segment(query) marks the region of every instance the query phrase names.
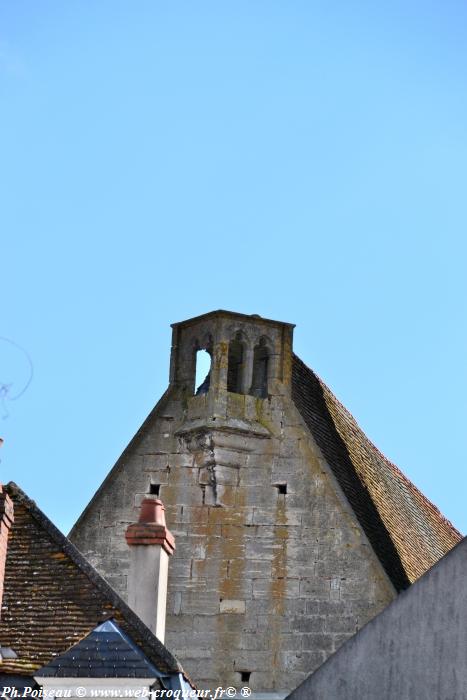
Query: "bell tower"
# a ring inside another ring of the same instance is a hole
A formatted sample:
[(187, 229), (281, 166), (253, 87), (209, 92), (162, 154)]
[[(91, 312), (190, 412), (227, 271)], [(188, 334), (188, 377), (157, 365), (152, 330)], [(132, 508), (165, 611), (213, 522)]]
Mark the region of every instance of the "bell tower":
[(209, 387), (217, 398), (226, 393), (233, 393), (260, 398), (266, 398), (273, 395), (290, 394), (291, 377), (293, 324), (269, 320), (256, 315), (247, 315), (219, 310), (172, 325), (173, 332), (172, 341), (170, 383), (181, 387), (188, 397), (195, 394), (196, 351), (205, 349), (210, 355), (212, 360)]
[[(274, 432), (272, 425), (274, 421), (273, 398), (291, 394), (291, 362), (293, 325), (221, 310), (180, 323), (173, 324), (173, 340), (171, 360), (171, 382), (186, 400), (185, 420), (176, 432), (185, 449), (192, 453), (200, 471), (200, 484), (203, 490), (203, 504), (218, 506), (232, 505), (234, 501), (234, 490), (238, 486), (240, 465), (239, 452), (244, 456), (258, 447), (258, 441), (268, 440)], [(211, 367), (208, 375), (197, 391), (195, 385), (196, 357), (199, 350), (206, 350), (211, 358)]]

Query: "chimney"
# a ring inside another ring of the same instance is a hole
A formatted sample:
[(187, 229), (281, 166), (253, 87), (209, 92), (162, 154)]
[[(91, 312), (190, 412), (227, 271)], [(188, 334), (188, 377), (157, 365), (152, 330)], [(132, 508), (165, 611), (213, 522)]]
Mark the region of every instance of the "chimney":
[(175, 547), (174, 537), (166, 527), (164, 504), (156, 497), (145, 497), (142, 502), (138, 523), (130, 525), (125, 532), (126, 541), (130, 547), (130, 569), (128, 579), (128, 604), (160, 641), (164, 643), (165, 631), (167, 591), (168, 575), (168, 557), (173, 554)]
[(8, 537), (10, 529), (14, 519), (13, 514), (13, 503), (9, 496), (4, 490), (4, 489), (0, 484), (0, 611), (2, 603), (4, 583), (4, 578), (7, 550)]

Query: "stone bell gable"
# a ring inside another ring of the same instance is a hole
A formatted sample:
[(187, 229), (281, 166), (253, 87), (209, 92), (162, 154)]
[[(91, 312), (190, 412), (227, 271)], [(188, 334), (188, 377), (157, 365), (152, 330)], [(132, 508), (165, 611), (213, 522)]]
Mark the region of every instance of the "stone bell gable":
[[(166, 640), (199, 686), (249, 686), (256, 692), (286, 692), (291, 690), (455, 544), (461, 536), (422, 495), (370, 442), (350, 415), (315, 374), (292, 353), (293, 324), (224, 311), (217, 311), (173, 325), (169, 387), (122, 455), (73, 528), (69, 537), (123, 597), (127, 598), (131, 561), (125, 531), (137, 516), (141, 501), (149, 495), (160, 497), (165, 503), (167, 523), (178, 544), (169, 564)], [(196, 359), (202, 349), (212, 357), (209, 374), (196, 386)]]

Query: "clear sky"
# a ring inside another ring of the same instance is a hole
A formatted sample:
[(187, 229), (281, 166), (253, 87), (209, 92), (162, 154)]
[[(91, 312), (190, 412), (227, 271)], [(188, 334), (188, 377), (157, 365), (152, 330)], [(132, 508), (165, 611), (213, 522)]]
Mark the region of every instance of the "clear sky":
[(0, 0), (0, 337), (0, 355), (1, 481), (15, 480), (67, 532), (167, 385), (171, 323), (220, 307), (296, 323), (295, 352), (325, 380), (379, 448), (402, 469), (459, 528), (467, 532), (466, 331), (467, 4), (462, 1), (236, 1)]

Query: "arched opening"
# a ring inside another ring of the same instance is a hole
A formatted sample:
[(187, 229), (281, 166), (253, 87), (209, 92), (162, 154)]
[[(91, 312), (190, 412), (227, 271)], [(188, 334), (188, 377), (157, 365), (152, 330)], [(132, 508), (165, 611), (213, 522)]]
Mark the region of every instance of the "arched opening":
[(268, 394), (268, 381), (269, 359), (269, 351), (266, 345), (266, 341), (262, 338), (259, 344), (254, 349), (252, 382), (250, 394), (259, 398), (267, 398)]
[(196, 351), (195, 389), (195, 395), (200, 395), (205, 394), (209, 391), (210, 383), (211, 357), (210, 353), (206, 349), (201, 349)]
[(229, 343), (228, 362), (227, 385), (227, 391), (237, 393), (242, 393), (242, 389), (244, 362), (244, 347), (242, 342), (240, 333), (238, 333), (235, 339)]

